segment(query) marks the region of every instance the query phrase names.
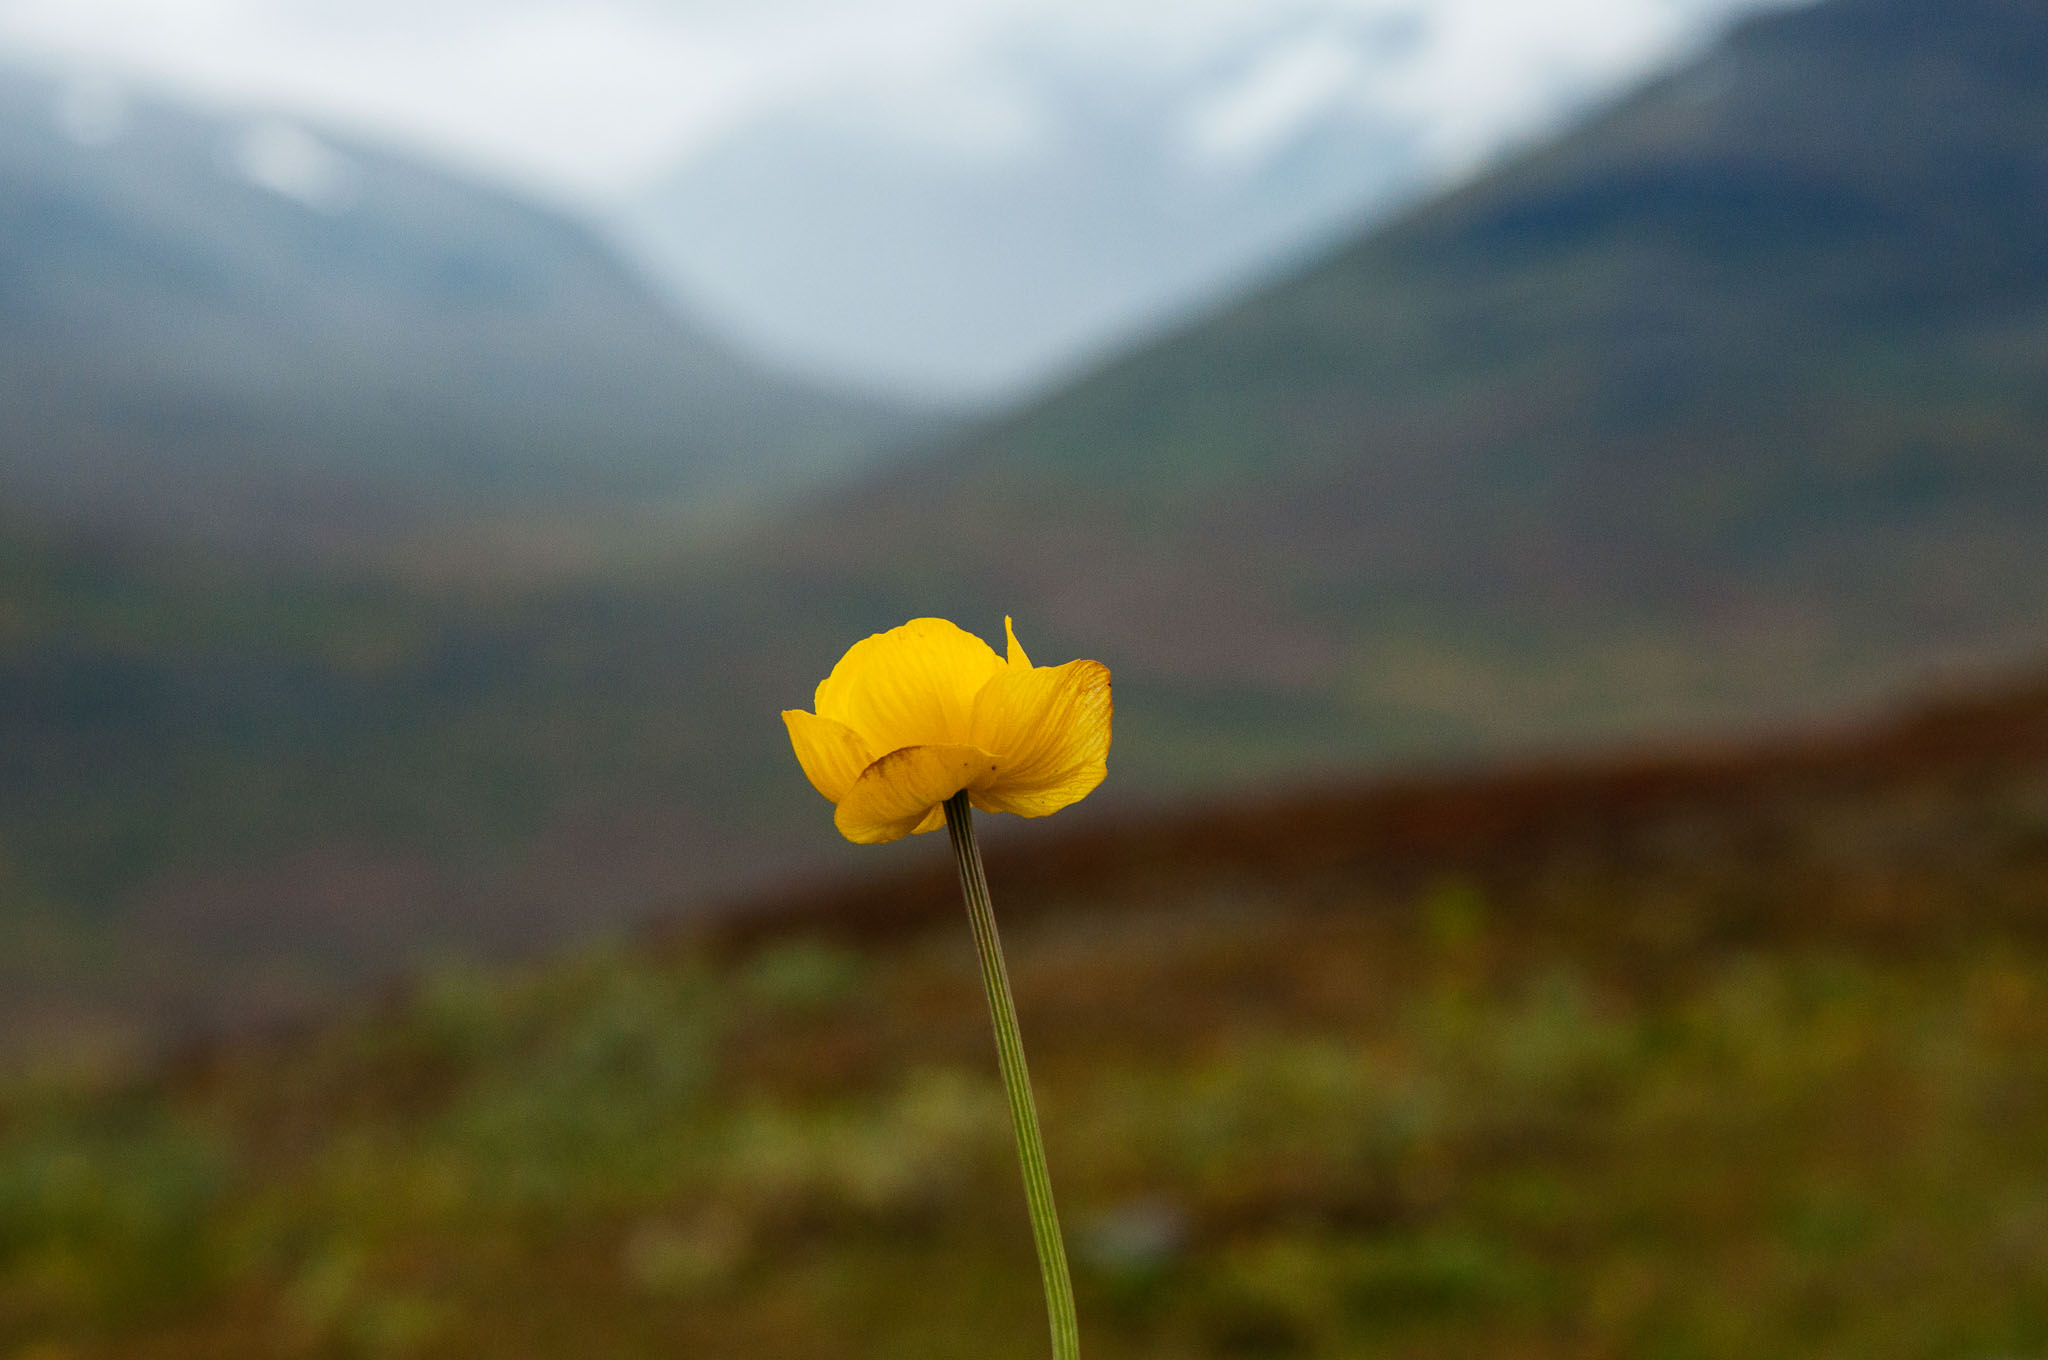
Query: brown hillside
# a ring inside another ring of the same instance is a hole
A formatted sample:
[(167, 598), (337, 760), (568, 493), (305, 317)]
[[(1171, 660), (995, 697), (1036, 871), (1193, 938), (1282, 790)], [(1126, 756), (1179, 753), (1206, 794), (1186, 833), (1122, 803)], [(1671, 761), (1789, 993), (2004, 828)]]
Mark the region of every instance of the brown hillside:
[[(1331, 784), (1262, 798), (1088, 824), (1085, 812), (999, 840), (987, 855), (1005, 915), (1144, 907), (1219, 883), (1252, 882), (1278, 893), (1409, 890), (1449, 875), (1505, 890), (1574, 860), (1620, 872), (1683, 862), (1770, 876), (1831, 865), (1871, 877), (1914, 860), (1926, 871), (1963, 872), (1982, 841), (1995, 841), (2006, 856), (2032, 848), (2044, 856), (2034, 901), (2048, 904), (2048, 680), (1929, 702), (1867, 725), (1787, 740), (1540, 763), (1498, 771)], [(949, 861), (932, 852), (919, 865), (742, 904), (709, 929), (713, 938), (736, 946), (783, 934), (818, 932), (870, 940), (915, 932), (960, 910)], [(1838, 899), (1826, 896), (1774, 924), (1780, 929), (1876, 926), (1883, 908), (1867, 903), (1848, 920)]]

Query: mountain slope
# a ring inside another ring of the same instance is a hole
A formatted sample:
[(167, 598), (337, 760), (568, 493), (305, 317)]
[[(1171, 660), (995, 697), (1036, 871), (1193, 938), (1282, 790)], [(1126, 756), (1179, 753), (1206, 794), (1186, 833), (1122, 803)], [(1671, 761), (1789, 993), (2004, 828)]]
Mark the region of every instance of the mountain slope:
[(867, 594), (875, 622), (941, 605), (979, 619), (1016, 611), (1098, 651), (1175, 720), (1129, 764), (1205, 776), (1312, 756), (1326, 760), (1773, 718), (1872, 696), (1926, 671), (2039, 650), (2048, 582), (2048, 137), (2048, 12), (2030, 3), (1833, 0), (1743, 25), (1705, 62), (1649, 85), (1579, 130), (941, 455), (894, 470), (764, 543), (755, 570), (788, 574), (791, 592)]
[(517, 506), (719, 496), (833, 467), (907, 428), (901, 412), (816, 390), (758, 368), (677, 319), (583, 227), (558, 214), (367, 146), (341, 145), (275, 119), (204, 115), (161, 102), (0, 69), (0, 437), (5, 495), (80, 519), (128, 516), (211, 537), (287, 541), (299, 535), (374, 532), (426, 511), (482, 514)]
[(850, 851), (797, 771), (780, 724), (855, 638), (937, 612), (994, 636), (1006, 612), (1041, 662), (1092, 655), (1116, 674), (1118, 719), (1109, 781), (1075, 817), (1184, 791), (1233, 789), (1294, 774), (1774, 726), (1866, 709), (1930, 678), (2048, 650), (2048, 270), (2040, 269), (2048, 178), (2048, 15), (2031, 5), (1835, 0), (1742, 28), (1711, 61), (1649, 87), (1590, 125), (1007, 422), (784, 516), (691, 570), (463, 596), (193, 571), (162, 580), (96, 570), (59, 550), (0, 585), (2, 905), (43, 903), (42, 920), (104, 926), (107, 955), (162, 964), (154, 992), (182, 1015), (266, 1012), (428, 952), (532, 941), (621, 917), (658, 897), (930, 850)]

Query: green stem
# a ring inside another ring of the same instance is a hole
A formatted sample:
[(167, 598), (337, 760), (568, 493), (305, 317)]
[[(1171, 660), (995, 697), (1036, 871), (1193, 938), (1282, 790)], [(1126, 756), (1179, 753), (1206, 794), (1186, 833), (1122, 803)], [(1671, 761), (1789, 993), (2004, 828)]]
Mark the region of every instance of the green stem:
[(965, 790), (949, 798), (944, 805), (947, 826), (967, 904), (993, 1023), (1000, 1067), (1016, 1139), (1031, 1222), (1043, 1283), (1055, 1360), (1079, 1360), (1078, 1325), (1070, 1276), (1056, 1213), (1048, 1169), (1007, 972)]

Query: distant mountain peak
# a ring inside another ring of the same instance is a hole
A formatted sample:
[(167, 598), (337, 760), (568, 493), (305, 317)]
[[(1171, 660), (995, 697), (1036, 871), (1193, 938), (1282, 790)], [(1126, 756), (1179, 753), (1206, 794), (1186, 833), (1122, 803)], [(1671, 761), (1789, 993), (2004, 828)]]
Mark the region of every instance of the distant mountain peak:
[(0, 494), (41, 514), (142, 524), (180, 536), (304, 547), (460, 517), (667, 502), (708, 507), (827, 473), (914, 423), (883, 404), (796, 381), (738, 354), (648, 288), (592, 228), (533, 202), (367, 144), (345, 143), (299, 121), (258, 113), (205, 113), (97, 79), (64, 79), (0, 69)]

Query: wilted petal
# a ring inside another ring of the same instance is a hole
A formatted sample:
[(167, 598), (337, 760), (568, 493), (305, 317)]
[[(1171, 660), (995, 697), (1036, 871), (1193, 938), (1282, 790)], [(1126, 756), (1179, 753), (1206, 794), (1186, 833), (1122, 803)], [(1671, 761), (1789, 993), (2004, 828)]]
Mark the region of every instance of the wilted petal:
[(995, 756), (972, 745), (932, 744), (893, 750), (869, 764), (840, 801), (834, 823), (849, 840), (861, 843), (882, 843), (943, 824), (932, 819), (933, 811), (949, 797), (979, 780), (992, 777), (998, 768)]
[(816, 789), (828, 800), (837, 803), (873, 759), (873, 752), (859, 734), (843, 724), (802, 710), (785, 710), (782, 715), (801, 766)]
[(851, 728), (877, 753), (917, 746), (966, 743), (976, 695), (1004, 663), (984, 641), (944, 619), (922, 618), (856, 643), (815, 691), (815, 713)]
[(975, 782), (973, 805), (990, 812), (1010, 812), (1029, 817), (1043, 816), (1081, 799), (1105, 778), (1113, 706), (1109, 671), (1098, 662), (1083, 660), (1056, 667), (1006, 669), (991, 679), (977, 698), (970, 728), (974, 745), (995, 753), (998, 767), (992, 778)]

